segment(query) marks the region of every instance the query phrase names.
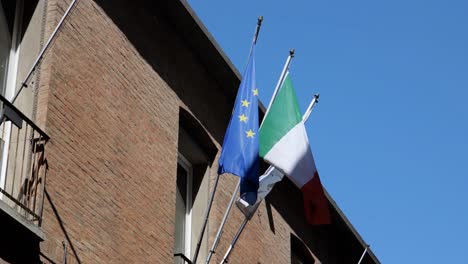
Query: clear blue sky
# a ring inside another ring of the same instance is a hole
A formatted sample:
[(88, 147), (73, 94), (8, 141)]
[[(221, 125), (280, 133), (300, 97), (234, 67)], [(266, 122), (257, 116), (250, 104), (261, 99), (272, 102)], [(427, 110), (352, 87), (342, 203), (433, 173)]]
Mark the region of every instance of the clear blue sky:
[(466, 102), (468, 98), (468, 1), (397, 0), (389, 1), (362, 0), (302, 1), (243, 0), (231, 1), (188, 1), (237, 68), (242, 71), (246, 62), (250, 42), (259, 14), (265, 17), (257, 47), (257, 81), (264, 104), (268, 102), (290, 48), (296, 48), (296, 56), (290, 69), (303, 111), (315, 93), (320, 92), (321, 100), (315, 109), (307, 126), (312, 148), (323, 183), (353, 224), (383, 263), (468, 263), (468, 111)]

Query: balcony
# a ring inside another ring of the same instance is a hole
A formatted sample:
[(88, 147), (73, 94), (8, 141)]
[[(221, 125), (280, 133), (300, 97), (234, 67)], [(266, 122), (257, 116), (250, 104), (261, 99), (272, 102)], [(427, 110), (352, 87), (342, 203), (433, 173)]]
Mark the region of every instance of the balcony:
[(0, 95), (0, 204), (0, 221), (14, 221), (18, 222), (42, 239), (42, 233), (40, 229), (41, 224), (44, 199), (44, 193), (46, 178), (46, 170), (45, 145), (49, 139), (48, 135), (5, 98)]

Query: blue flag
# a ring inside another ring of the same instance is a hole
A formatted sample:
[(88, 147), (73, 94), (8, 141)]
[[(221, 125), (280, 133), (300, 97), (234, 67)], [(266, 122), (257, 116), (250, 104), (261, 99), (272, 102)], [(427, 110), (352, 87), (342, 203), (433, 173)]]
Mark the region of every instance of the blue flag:
[(240, 191), (242, 199), (251, 204), (255, 204), (257, 197), (257, 192), (259, 185), (259, 177), (258, 173), (259, 169), (259, 157), (258, 153), (259, 149), (258, 132), (259, 125), (258, 114), (258, 91), (255, 81), (255, 44), (253, 44), (246, 69), (239, 87), (232, 115), (225, 135), (219, 162), (218, 174), (229, 173), (233, 174), (241, 178)]

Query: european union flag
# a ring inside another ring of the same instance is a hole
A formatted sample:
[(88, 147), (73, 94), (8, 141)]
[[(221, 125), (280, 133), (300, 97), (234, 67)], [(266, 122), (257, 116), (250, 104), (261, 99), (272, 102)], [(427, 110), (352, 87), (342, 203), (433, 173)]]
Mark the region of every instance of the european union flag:
[(231, 119), (228, 126), (224, 139), (221, 155), (219, 159), (219, 163), (218, 174), (229, 173), (239, 176), (241, 179), (240, 191), (242, 199), (246, 201), (250, 204), (255, 204), (257, 197), (257, 192), (259, 185), (258, 164), (259, 160), (258, 155), (259, 148), (258, 133), (259, 124), (258, 115), (258, 91), (255, 81), (255, 44), (253, 44), (246, 69), (239, 87)]

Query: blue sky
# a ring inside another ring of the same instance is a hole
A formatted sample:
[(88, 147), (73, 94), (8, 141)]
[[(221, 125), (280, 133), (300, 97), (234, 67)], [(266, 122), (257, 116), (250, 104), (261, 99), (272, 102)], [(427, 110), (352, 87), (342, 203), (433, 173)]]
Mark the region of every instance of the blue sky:
[(315, 93), (320, 92), (321, 98), (307, 125), (312, 148), (323, 183), (353, 224), (383, 263), (468, 263), (467, 239), (468, 235), (468, 155), (468, 113), (466, 101), (468, 96), (468, 1), (397, 0), (389, 1), (362, 0), (298, 1), (249, 0), (226, 1), (193, 1), (189, 2), (237, 68), (242, 71), (246, 63), (250, 41), (259, 15), (265, 16), (258, 43), (257, 54), (257, 81), (263, 102), (267, 104), (290, 48), (296, 48), (296, 55), (290, 69), (303, 111)]

